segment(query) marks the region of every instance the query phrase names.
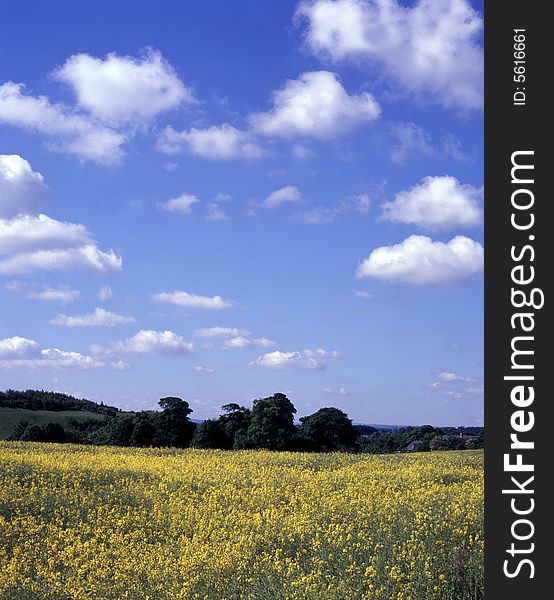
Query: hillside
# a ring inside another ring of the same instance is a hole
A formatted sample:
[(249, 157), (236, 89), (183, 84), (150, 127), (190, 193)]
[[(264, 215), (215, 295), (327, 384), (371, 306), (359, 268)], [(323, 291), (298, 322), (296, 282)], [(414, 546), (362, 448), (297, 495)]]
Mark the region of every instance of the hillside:
[(31, 390), (19, 391), (10, 389), (5, 391), (0, 391), (0, 407), (21, 409), (49, 411), (86, 411), (103, 415), (113, 416), (120, 410), (115, 407), (97, 403), (86, 399), (79, 399), (75, 397), (64, 393), (41, 390)]
[(0, 406), (0, 440), (6, 440), (18, 424), (24, 420), (32, 424), (43, 425), (47, 423), (58, 423), (65, 427), (70, 426), (75, 422), (82, 423), (89, 421), (95, 421), (97, 422), (109, 420), (108, 416), (95, 412), (83, 410), (68, 410), (64, 411), (60, 410), (56, 411), (48, 410), (35, 410), (20, 408), (10, 408)]

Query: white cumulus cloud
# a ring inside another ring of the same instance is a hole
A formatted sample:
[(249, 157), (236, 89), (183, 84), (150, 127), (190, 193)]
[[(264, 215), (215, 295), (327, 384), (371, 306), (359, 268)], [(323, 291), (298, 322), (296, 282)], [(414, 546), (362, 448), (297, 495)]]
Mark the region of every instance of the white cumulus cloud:
[(18, 336), (14, 336), (9, 338), (0, 339), (0, 359), (27, 356), (37, 354), (39, 351), (39, 346), (36, 341), (26, 338)]
[(195, 101), (191, 92), (181, 81), (173, 68), (162, 56), (160, 52), (153, 49), (148, 49), (141, 57), (119, 56), (112, 52), (102, 59), (85, 54), (72, 55), (54, 74), (54, 78), (70, 85), (75, 93), (79, 106), (93, 114), (97, 118), (112, 124), (138, 123), (150, 120), (156, 115), (185, 103), (191, 103)]
[(260, 337), (262, 338), (256, 338), (252, 340), (254, 344), (259, 346), (262, 347), (272, 347), (277, 345), (277, 344), (274, 340), (264, 337)]
[(30, 291), (26, 294), (28, 298), (50, 301), (56, 301), (65, 304), (69, 304), (79, 298), (80, 294), (78, 290), (59, 288), (58, 289), (47, 287), (48, 288), (38, 291)]
[(313, 350), (308, 349), (300, 351), (294, 351), (288, 352), (276, 351), (265, 354), (250, 362), (248, 366), (281, 370), (279, 369), (294, 368), (313, 370), (321, 370), (325, 369), (329, 360), (335, 359), (341, 356), (339, 352), (335, 351), (327, 351), (323, 349), (317, 349)]
[(37, 216), (29, 215), (21, 215), (10, 220), (0, 219), (0, 274), (6, 275), (31, 272), (37, 270), (90, 270), (101, 272), (120, 270), (122, 266), (122, 259), (112, 250), (105, 252), (100, 250), (84, 225), (57, 221), (45, 215), (41, 214)]
[(254, 159), (262, 156), (263, 152), (250, 133), (238, 129), (226, 123), (221, 125), (213, 126), (203, 129), (193, 128), (179, 132), (169, 126), (165, 128), (158, 140), (157, 145), (158, 150), (171, 155), (187, 150), (194, 155), (213, 160)]
[(226, 349), (243, 348), (251, 345), (252, 341), (243, 336), (236, 336), (238, 337), (233, 337), (225, 340), (223, 347)]
[(76, 155), (82, 158), (103, 165), (111, 165), (120, 162), (124, 153), (121, 147), (126, 140), (124, 135), (98, 122), (87, 115), (76, 113), (63, 104), (53, 104), (44, 96), (35, 97), (24, 93), (24, 85), (11, 82), (7, 82), (0, 86), (0, 122), (38, 132), (52, 139), (48, 144), (49, 149)]
[(50, 321), (51, 324), (66, 327), (87, 327), (96, 326), (113, 327), (120, 324), (137, 322), (135, 318), (116, 314), (105, 310), (101, 308), (96, 308), (92, 313), (76, 316), (69, 316), (61, 314)]
[(296, 186), (288, 185), (272, 192), (262, 201), (261, 206), (265, 208), (275, 208), (285, 203), (296, 202), (301, 198), (300, 192)]
[(0, 340), (0, 368), (38, 368), (42, 367), (57, 368), (77, 368), (84, 369), (99, 368), (105, 366), (104, 362), (93, 357), (76, 352), (61, 350), (57, 348), (47, 348), (41, 349), (38, 343), (34, 340), (17, 336)]
[(247, 330), (231, 327), (213, 326), (215, 327), (204, 328), (198, 329), (193, 332), (193, 335), (197, 337), (214, 338), (229, 338), (241, 336), (250, 336), (251, 332)]
[(81, 269), (102, 272), (121, 269), (122, 263), (121, 257), (112, 250), (105, 252), (99, 249), (96, 242), (84, 225), (55, 220), (44, 214), (34, 214), (37, 208), (37, 188), (41, 194), (44, 187), (42, 175), (34, 172), (28, 162), (17, 155), (0, 155), (0, 208), (5, 209), (0, 211), (0, 275), (27, 273), (37, 270), (65, 269), (70, 270)]
[(166, 212), (185, 214), (190, 214), (192, 211), (192, 206), (199, 201), (196, 195), (184, 193), (179, 196), (171, 199), (159, 205), (160, 209)]
[(459, 381), (464, 382), (474, 382), (478, 381), (474, 378), (463, 376), (451, 371), (440, 371), (437, 375), (437, 379), (441, 382), (446, 383)]
[(168, 303), (190, 308), (195, 308), (217, 310), (221, 310), (235, 306), (235, 302), (229, 299), (224, 298), (218, 295), (210, 297), (193, 294), (185, 291), (176, 291), (172, 292), (163, 292), (154, 294), (152, 298), (156, 302)]
[(392, 281), (397, 281), (415, 284), (445, 284), (454, 283), (465, 279), (481, 271), (483, 267), (484, 252), (482, 246), (478, 242), (463, 236), (457, 236), (447, 243), (435, 241), (426, 236), (412, 235), (399, 244), (377, 248), (365, 259), (359, 265), (356, 273), (357, 277), (372, 277)]
[(388, 221), (411, 224), (430, 230), (444, 230), (459, 227), (475, 227), (482, 223), (483, 215), (479, 204), (483, 196), (483, 189), (460, 183), (456, 178), (449, 176), (425, 177), (422, 182), (408, 190), (404, 190), (398, 193), (393, 201), (382, 205), (382, 218)]
[(296, 13), (296, 21), (306, 25), (304, 40), (313, 53), (337, 61), (352, 59), (360, 64), (367, 63), (378, 65), (398, 86), (427, 100), (445, 105), (473, 109), (483, 107), (483, 49), (479, 42), (483, 26), (483, 17), (465, 0), (419, 0), (409, 6), (395, 0), (308, 0), (300, 3)]
[(29, 162), (18, 155), (8, 155), (0, 154), (0, 218), (11, 218), (20, 214), (35, 214), (47, 202), (47, 189), (42, 175), (33, 170)]
[(297, 136), (321, 138), (332, 138), (365, 123), (375, 120), (380, 115), (380, 107), (372, 95), (366, 92), (356, 95), (349, 95), (341, 84), (336, 74), (328, 71), (305, 72), (295, 80), (287, 80), (283, 88), (273, 92), (273, 106), (270, 111), (251, 115), (250, 120), (253, 129), (265, 135), (289, 138)]
[(193, 344), (187, 341), (181, 336), (169, 330), (162, 331), (150, 330), (141, 330), (133, 336), (124, 340), (111, 343), (105, 346), (99, 345), (94, 345), (90, 347), (90, 351), (94, 354), (109, 354), (118, 352), (139, 354), (146, 353), (156, 353), (182, 355), (191, 353), (193, 350)]

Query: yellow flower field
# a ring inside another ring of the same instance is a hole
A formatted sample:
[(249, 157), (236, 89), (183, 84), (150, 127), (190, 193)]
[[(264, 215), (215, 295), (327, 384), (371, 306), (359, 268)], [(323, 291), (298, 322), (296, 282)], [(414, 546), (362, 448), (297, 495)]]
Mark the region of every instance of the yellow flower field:
[(0, 442), (0, 598), (5, 599), (261, 599), (481, 599), (483, 592), (483, 451), (445, 452), (395, 455), (309, 454), (118, 448)]

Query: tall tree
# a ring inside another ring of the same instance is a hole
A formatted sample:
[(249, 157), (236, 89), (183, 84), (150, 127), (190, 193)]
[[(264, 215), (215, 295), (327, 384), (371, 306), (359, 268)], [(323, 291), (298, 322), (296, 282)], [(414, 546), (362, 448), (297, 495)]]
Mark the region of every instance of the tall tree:
[(252, 447), (273, 450), (284, 450), (292, 447), (291, 443), (295, 432), (294, 415), (297, 411), (285, 394), (277, 393), (270, 397), (254, 400), (251, 415), (251, 420), (248, 430), (248, 440)]
[(226, 435), (222, 425), (219, 420), (208, 419), (196, 426), (191, 442), (191, 447), (199, 449), (230, 449), (232, 445), (231, 439)]
[(195, 424), (190, 421), (189, 415), (193, 412), (190, 408), (188, 402), (177, 397), (163, 397), (158, 403), (162, 410), (156, 417), (155, 421), (156, 431), (154, 438), (155, 445), (160, 446), (181, 447), (181, 448), (189, 446), (191, 440), (195, 429)]
[(355, 445), (357, 434), (348, 415), (341, 410), (333, 407), (327, 407), (318, 410), (315, 414), (300, 418), (301, 425), (300, 425), (297, 436), (302, 446), (307, 450), (321, 452), (328, 452), (340, 450), (351, 450)]
[(251, 411), (247, 408), (234, 403), (230, 403), (222, 406), (224, 414), (219, 417), (219, 421), (224, 431), (230, 442), (230, 447), (236, 449), (243, 449), (248, 447), (248, 430), (251, 420)]

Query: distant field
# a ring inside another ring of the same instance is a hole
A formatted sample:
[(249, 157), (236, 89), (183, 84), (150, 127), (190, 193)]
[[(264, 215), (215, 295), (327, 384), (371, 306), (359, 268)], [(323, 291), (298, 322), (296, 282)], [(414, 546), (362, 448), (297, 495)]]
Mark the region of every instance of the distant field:
[(277, 453), (264, 451), (221, 451), (118, 448), (12, 442), (0, 442), (0, 598), (54, 600), (137, 600), (277, 600), (476, 600), (483, 597), (483, 451), (474, 451), (381, 455)]
[(91, 420), (101, 421), (106, 419), (105, 415), (95, 413), (87, 411), (48, 411), (8, 408), (0, 407), (0, 439), (5, 440), (11, 433), (16, 425), (22, 421), (27, 421), (31, 423), (42, 425), (49, 422), (59, 423), (66, 426), (72, 419), (82, 422), (87, 420)]

